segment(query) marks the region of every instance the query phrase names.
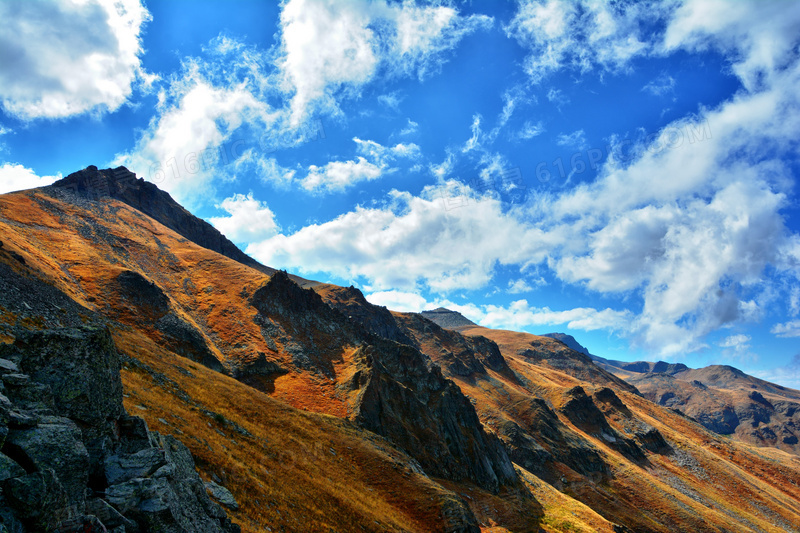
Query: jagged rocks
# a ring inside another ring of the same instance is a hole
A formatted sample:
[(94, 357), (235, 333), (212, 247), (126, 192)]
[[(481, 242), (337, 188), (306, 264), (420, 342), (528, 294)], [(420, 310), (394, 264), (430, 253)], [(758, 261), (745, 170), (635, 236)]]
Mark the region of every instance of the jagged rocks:
[[(119, 357), (107, 329), (95, 327), (19, 333), (14, 345), (0, 345), (0, 372), (4, 379), (6, 396), (0, 394), (0, 434), (4, 437), (0, 457), (0, 518), (6, 530), (20, 533), (57, 530), (62, 532), (83, 531), (89, 526), (122, 532), (166, 531), (177, 532), (237, 532), (239, 527), (231, 524), (222, 509), (208, 498), (188, 450), (176, 439), (149, 432), (143, 419), (128, 416), (123, 410)], [(36, 394), (42, 395), (40, 401), (33, 401)]]
[(355, 404), (355, 420), (367, 428), (388, 438), (415, 457), (428, 474), (454, 480), (470, 479), (488, 490), (496, 491), (502, 486), (516, 482), (516, 474), (511, 462), (497, 437), (484, 431), (472, 405), (452, 381), (444, 379), (438, 366), (428, 366), (419, 352), (408, 346), (388, 341), (379, 341), (374, 345), (361, 347), (353, 356), (359, 370), (357, 381), (352, 387), (360, 389)]
[(346, 348), (357, 347), (352, 356), (355, 369), (349, 380), (339, 383), (340, 390), (352, 394), (351, 417), (362, 426), (387, 438), (418, 460), (427, 474), (453, 480), (470, 480), (491, 491), (497, 491), (501, 486), (516, 483), (517, 475), (498, 437), (485, 432), (472, 405), (455, 384), (443, 376), (440, 368), (416, 348), (377, 336), (329, 305), (314, 291), (301, 288), (283, 272), (278, 272), (252, 295), (250, 302), (259, 311), (256, 320), (265, 336), (282, 345), (292, 357), (294, 366), (336, 379), (332, 361)]

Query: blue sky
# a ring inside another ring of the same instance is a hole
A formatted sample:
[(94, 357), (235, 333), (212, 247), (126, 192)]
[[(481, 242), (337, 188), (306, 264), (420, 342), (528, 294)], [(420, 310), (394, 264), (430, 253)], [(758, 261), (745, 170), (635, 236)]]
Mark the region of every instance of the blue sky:
[(597, 355), (627, 360), (660, 358), (698, 366), (728, 363), (770, 380), (800, 388), (800, 215), (796, 206), (800, 131), (800, 4), (789, 1), (562, 2), (554, 0), (418, 2), (292, 0), (283, 2), (140, 1), (68, 0), (56, 2), (1, 2), (0, 11), (0, 192), (35, 187), (91, 164), (103, 167), (123, 164), (164, 189), (263, 263), (311, 278), (360, 287), (372, 302), (408, 312), (445, 305), (488, 327), (571, 333)]

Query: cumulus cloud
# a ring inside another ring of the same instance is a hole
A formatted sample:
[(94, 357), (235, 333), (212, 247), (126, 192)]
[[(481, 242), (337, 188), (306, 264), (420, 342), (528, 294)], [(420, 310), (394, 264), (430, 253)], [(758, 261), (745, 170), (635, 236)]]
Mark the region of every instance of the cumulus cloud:
[(800, 320), (793, 320), (785, 323), (777, 324), (771, 328), (770, 332), (779, 337), (789, 338), (796, 337), (800, 337)]
[(367, 294), (365, 298), (372, 304), (386, 307), (391, 310), (402, 312), (419, 312), (428, 308), (431, 306), (421, 294), (394, 290), (380, 291)]
[(382, 168), (360, 156), (356, 160), (346, 161), (332, 161), (321, 167), (310, 165), (308, 175), (301, 180), (302, 187), (308, 191), (325, 192), (341, 191), (359, 182), (375, 180), (382, 176)]
[[(472, 191), (455, 182), (447, 182), (444, 188), (427, 187), (419, 197), (406, 192), (392, 191), (386, 206), (368, 208), (360, 207), (324, 224), (308, 226), (291, 235), (279, 235), (248, 247), (247, 252), (266, 264), (309, 272), (326, 271), (345, 279), (361, 279), (369, 290), (379, 291), (395, 289), (412, 290), (424, 285), (438, 291), (481, 287), (491, 279), (497, 264), (513, 264), (542, 261), (548, 243), (539, 232), (509, 213), (504, 213), (500, 201), (487, 197), (479, 197)], [(450, 195), (463, 195), (463, 205), (455, 208)]]
[(282, 7), (281, 20), (282, 54), (277, 64), (283, 73), (285, 90), (294, 92), (291, 104), (293, 121), (302, 121), (311, 108), (316, 106), (335, 114), (338, 110), (335, 97), (343, 92), (357, 93), (361, 86), (371, 81), (379, 72), (388, 76), (413, 75), (421, 77), (436, 69), (444, 60), (444, 53), (451, 49), (467, 34), (491, 25), (492, 20), (484, 16), (461, 17), (453, 7), (441, 5), (418, 6), (411, 2), (397, 3), (365, 1), (339, 2), (328, 0), (291, 0)]
[[(523, 269), (545, 265), (560, 279), (602, 294), (614, 294), (641, 304), (635, 312), (591, 309), (565, 314), (519, 302), (512, 308), (471, 310), (485, 325), (568, 324), (572, 327), (616, 329), (631, 337), (636, 343), (663, 356), (675, 356), (705, 347), (705, 335), (726, 325), (759, 317), (772, 289), (763, 274), (768, 267), (795, 281), (800, 258), (800, 240), (787, 228), (782, 213), (793, 191), (792, 168), (785, 162), (797, 159), (800, 130), (800, 65), (796, 57), (797, 35), (787, 30), (800, 24), (800, 10), (762, 9), (759, 2), (741, 2), (727, 12), (723, 4), (688, 2), (648, 13), (646, 5), (624, 10), (591, 2), (578, 8), (573, 2), (521, 2), (518, 17), (507, 30), (541, 54), (527, 65), (534, 80), (562, 67), (582, 71), (623, 69), (633, 57), (715, 48), (724, 51), (744, 88), (717, 106), (674, 121), (655, 134), (627, 147), (628, 158), (612, 155), (600, 169), (597, 179), (558, 195), (546, 192), (530, 196), (527, 206), (510, 208), (465, 186), (443, 181), (456, 166), (454, 151), (431, 172), (449, 186), (438, 205), (434, 188), (418, 196), (395, 191), (384, 207), (360, 207), (332, 221), (255, 244), (250, 251), (265, 262), (329, 272), (345, 279), (361, 280), (373, 290), (412, 290), (422, 287), (437, 292), (481, 288), (493, 279), (496, 265), (516, 265)], [(483, 153), (490, 163), (484, 144), (489, 137), (476, 114), (469, 138), (460, 153)], [(645, 43), (637, 27), (654, 17), (662, 19), (664, 31)], [(794, 321), (774, 326), (775, 335), (793, 335)], [(564, 144), (581, 145), (576, 131)], [(697, 15), (704, 5), (711, 10), (707, 17)]]
[(276, 234), (280, 229), (275, 219), (274, 214), (265, 203), (256, 200), (251, 193), (247, 195), (237, 194), (222, 201), (217, 207), (227, 212), (228, 216), (208, 218), (208, 221), (227, 237), (237, 243), (246, 243), (268, 238)]
[(118, 154), (112, 164), (123, 165), (170, 193), (181, 203), (193, 207), (214, 198), (216, 180), (230, 178), (238, 165), (254, 164), (265, 173), (271, 171), (268, 153), (275, 150), (276, 137), (281, 139), (282, 147), (302, 142), (308, 128), (286, 129), (282, 111), (271, 107), (266, 101), (270, 76), (263, 71), (264, 55), (224, 36), (212, 41), (203, 60), (188, 57), (180, 70), (158, 94), (157, 114), (129, 152)]
[(318, 193), (326, 193), (342, 191), (360, 182), (380, 179), (383, 175), (396, 172), (398, 168), (390, 166), (395, 162), (402, 159), (413, 160), (419, 158), (421, 154), (419, 146), (413, 143), (399, 143), (393, 146), (384, 146), (372, 140), (363, 140), (356, 137), (352, 140), (356, 143), (358, 156), (355, 160), (343, 161), (333, 161), (321, 166), (311, 165), (308, 169), (308, 173), (300, 182), (301, 186), (308, 191)]
[(40, 118), (63, 118), (87, 112), (114, 111), (127, 101), (137, 83), (149, 84), (155, 78), (142, 69), (140, 57), (143, 52), (139, 36), (150, 15), (139, 0), (66, 0), (57, 2), (0, 2), (0, 48), (3, 52), (3, 59), (0, 63), (0, 100), (6, 112), (26, 120)]
[(0, 194), (39, 187), (49, 185), (62, 177), (60, 176), (39, 176), (31, 169), (25, 168), (23, 165), (11, 163), (3, 163), (0, 167)]

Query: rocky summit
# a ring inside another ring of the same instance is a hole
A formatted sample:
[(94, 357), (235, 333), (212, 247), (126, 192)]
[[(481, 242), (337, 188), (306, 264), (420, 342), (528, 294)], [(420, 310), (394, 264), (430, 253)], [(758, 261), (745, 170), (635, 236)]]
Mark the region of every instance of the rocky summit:
[(448, 309), (403, 314), (370, 303), (359, 289), (312, 281), (254, 262), (208, 224), (189, 213), (164, 192), (125, 169), (87, 167), (50, 186), (0, 196), (0, 532), (209, 532), (213, 531), (478, 533), (799, 531), (800, 517), (800, 467), (791, 429), (796, 422), (795, 392), (753, 378), (726, 367), (693, 370), (664, 362), (623, 367), (589, 354), (574, 338), (484, 328)]

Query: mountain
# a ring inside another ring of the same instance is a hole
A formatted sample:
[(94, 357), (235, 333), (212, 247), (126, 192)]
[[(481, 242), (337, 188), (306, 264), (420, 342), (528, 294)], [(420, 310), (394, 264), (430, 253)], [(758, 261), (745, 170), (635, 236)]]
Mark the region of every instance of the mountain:
[(422, 316), (444, 328), (451, 329), (456, 329), (462, 327), (472, 327), (477, 325), (459, 313), (442, 307), (436, 309), (421, 312)]
[[(568, 531), (796, 531), (800, 518), (800, 462), (775, 448), (754, 448), (712, 433), (693, 420), (643, 397), (636, 388), (555, 339), (480, 327), (442, 310), (430, 316), (453, 321), (447, 329), (418, 313), (398, 313), (369, 303), (357, 288), (310, 282), (242, 259), (209, 230), (187, 231), (203, 226), (173, 200), (121, 169), (89, 169), (59, 185), (0, 196), (0, 359), (19, 360), (31, 389), (12, 401), (12, 411), (53, 385), (51, 372), (25, 367), (21, 356), (1, 354), (25, 348), (32, 359), (57, 352), (27, 340), (38, 336), (68, 338), (83, 326), (106, 330), (103, 354), (118, 353), (122, 408), (160, 434), (147, 447), (122, 451), (140, 458), (187, 446), (204, 488), (190, 480), (198, 503), (224, 527), (218, 506), (243, 532), (280, 531), (545, 532)], [(108, 514), (91, 516), (105, 524), (115, 512), (125, 517), (143, 507), (111, 487), (135, 481), (145, 488), (160, 484), (158, 470), (117, 483), (102, 480), (100, 465), (113, 472), (132, 459), (120, 454), (115, 435), (82, 444), (93, 461), (87, 479), (64, 474), (72, 495), (91, 490), (76, 510), (88, 517), (100, 505)], [(1, 449), (9, 476), (1, 480), (0, 516), (36, 512), (9, 500), (9, 489), (27, 475), (62, 477), (53, 463), (31, 463), (13, 447)], [(65, 397), (85, 389), (108, 396), (119, 389), (112, 378), (87, 378), (68, 356), (58, 370)], [(22, 531), (39, 531), (38, 518), (25, 515)], [(37, 438), (28, 447), (28, 457), (49, 448)], [(183, 459), (175, 463), (174, 480), (189, 474)], [(83, 439), (73, 431), (69, 446), (78, 450)], [(6, 390), (26, 377), (4, 379)], [(200, 524), (184, 531), (207, 531)]]
[(800, 392), (753, 377), (733, 367), (725, 365), (713, 365), (697, 369), (692, 369), (681, 363), (643, 361), (629, 362), (610, 360), (591, 354), (571, 336), (563, 333), (550, 333), (544, 335), (558, 340), (574, 350), (589, 355), (596, 364), (633, 385), (647, 398), (659, 404), (679, 411), (693, 418), (712, 431), (725, 435), (730, 435), (740, 441), (759, 446), (769, 446), (800, 455)]

